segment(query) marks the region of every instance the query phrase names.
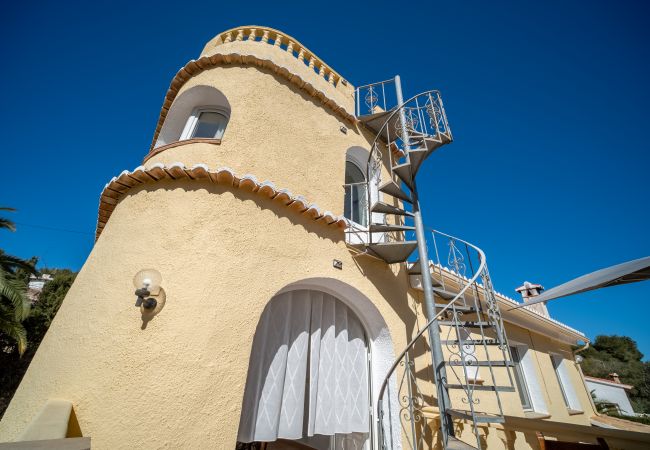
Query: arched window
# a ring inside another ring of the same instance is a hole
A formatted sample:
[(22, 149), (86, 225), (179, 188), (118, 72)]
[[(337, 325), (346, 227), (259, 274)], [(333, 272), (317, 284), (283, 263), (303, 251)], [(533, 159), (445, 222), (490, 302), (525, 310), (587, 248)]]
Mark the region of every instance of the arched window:
[(199, 85), (190, 88), (179, 94), (172, 104), (165, 119), (154, 148), (160, 147), (175, 142), (191, 139), (222, 139), (231, 114), (231, 107), (225, 95), (215, 87)]
[(350, 220), (364, 227), (368, 225), (368, 192), (366, 178), (361, 169), (354, 163), (350, 161), (346, 161), (345, 178), (345, 193), (344, 216)]
[(215, 106), (204, 106), (195, 108), (191, 114), (180, 137), (181, 140), (200, 138), (209, 139), (222, 139), (228, 120), (229, 113), (226, 109)]

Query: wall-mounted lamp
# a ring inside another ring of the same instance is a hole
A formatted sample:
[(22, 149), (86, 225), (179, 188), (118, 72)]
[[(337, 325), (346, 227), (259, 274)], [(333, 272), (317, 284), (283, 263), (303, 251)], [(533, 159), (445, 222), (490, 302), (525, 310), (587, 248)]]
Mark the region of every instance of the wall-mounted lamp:
[(147, 310), (152, 310), (157, 307), (158, 301), (150, 296), (157, 296), (160, 294), (162, 277), (160, 273), (153, 269), (145, 269), (140, 271), (134, 276), (133, 283), (136, 288), (135, 294), (137, 297), (135, 304), (136, 307), (141, 307)]

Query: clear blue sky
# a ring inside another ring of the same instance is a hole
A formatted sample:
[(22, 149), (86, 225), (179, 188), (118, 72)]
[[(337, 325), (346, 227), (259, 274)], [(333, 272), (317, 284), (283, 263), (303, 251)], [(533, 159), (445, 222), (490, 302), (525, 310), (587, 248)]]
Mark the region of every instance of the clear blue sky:
[[(150, 143), (165, 92), (176, 70), (201, 52), (202, 46), (218, 32), (237, 25), (258, 24), (278, 28), (296, 37), (356, 85), (401, 75), (407, 97), (429, 88), (441, 89), (456, 141), (427, 161), (420, 182), (427, 224), (480, 245), (486, 252), (495, 284), (501, 292), (515, 296), (514, 288), (526, 279), (550, 287), (589, 271), (650, 254), (650, 144), (650, 50), (649, 7), (647, 2), (577, 1), (557, 2), (390, 2), (383, 6), (350, 6), (355, 2), (318, 2), (233, 2), (5, 2), (0, 11), (1, 82), (3, 89), (0, 105), (1, 147), (0, 205), (17, 207), (18, 232), (0, 234), (0, 248), (23, 257), (38, 255), (44, 265), (80, 269), (92, 247), (99, 195), (106, 181), (123, 170), (138, 166)], [(647, 311), (650, 304), (650, 281), (565, 299), (549, 304), (552, 315), (590, 335), (619, 333), (633, 337), (650, 358), (650, 336)], [(436, 200), (444, 197), (457, 199), (458, 211), (436, 211)], [(34, 226), (74, 230), (81, 233), (54, 231)], [(472, 214), (460, 211), (471, 204)]]

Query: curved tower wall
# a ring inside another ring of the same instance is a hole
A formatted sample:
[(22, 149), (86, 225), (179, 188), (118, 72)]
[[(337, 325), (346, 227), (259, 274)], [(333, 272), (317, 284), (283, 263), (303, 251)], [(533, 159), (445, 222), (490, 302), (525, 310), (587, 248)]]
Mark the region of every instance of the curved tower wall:
[[(345, 233), (338, 223), (307, 212), (298, 203), (263, 195), (259, 184), (241, 180), (246, 172), (299, 195), (338, 216), (343, 213), (345, 158), (350, 147), (369, 148), (369, 139), (350, 118), (353, 111), (353, 86), (329, 82), (282, 48), (264, 43), (236, 41), (205, 47), (204, 58), (188, 64), (173, 81), (154, 140), (142, 170), (115, 178), (102, 195), (97, 241), (46, 336), (0, 424), (0, 441), (16, 440), (49, 398), (72, 400), (81, 431), (97, 449), (170, 448), (234, 448), (253, 335), (264, 306), (279, 291), (308, 280), (320, 289), (332, 289), (341, 300), (348, 302), (368, 328), (373, 352), (373, 388), (376, 392), (396, 349), (402, 349), (417, 322), (402, 269), (367, 257), (355, 258), (345, 243)], [(196, 86), (209, 86), (224, 95), (232, 111), (221, 143), (198, 141), (156, 145), (173, 100)], [(134, 303), (133, 275), (147, 267), (161, 272), (166, 299), (163, 309), (146, 323)], [(230, 167), (238, 177), (192, 177), (191, 166), (205, 163), (211, 172), (222, 166)], [(335, 259), (343, 263), (342, 271), (332, 266)], [(169, 167), (180, 161), (188, 170)]]

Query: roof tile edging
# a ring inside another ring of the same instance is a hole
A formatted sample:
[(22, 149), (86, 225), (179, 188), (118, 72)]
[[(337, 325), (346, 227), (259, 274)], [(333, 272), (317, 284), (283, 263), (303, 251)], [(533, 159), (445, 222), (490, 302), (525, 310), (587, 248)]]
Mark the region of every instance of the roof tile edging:
[(150, 148), (152, 152), (156, 143), (164, 121), (173, 102), (182, 87), (189, 79), (205, 70), (222, 65), (236, 64), (255, 65), (268, 68), (305, 91), (310, 95), (322, 101), (325, 106), (351, 124), (356, 123), (356, 117), (322, 91), (287, 68), (279, 65), (270, 59), (264, 59), (254, 55), (234, 53), (216, 53), (208, 56), (203, 56), (196, 60), (191, 60), (176, 73), (170, 84), (165, 96)]
[(235, 188), (247, 190), (268, 198), (276, 200), (298, 213), (306, 215), (315, 221), (331, 226), (343, 229), (347, 228), (349, 222), (344, 217), (336, 215), (330, 211), (321, 211), (317, 204), (311, 203), (304, 197), (300, 195), (293, 195), (289, 190), (276, 188), (273, 182), (269, 181), (259, 182), (253, 174), (245, 174), (240, 177), (229, 167), (220, 167), (211, 171), (206, 164), (196, 164), (190, 168), (185, 167), (184, 163), (176, 162), (169, 165), (161, 163), (156, 163), (147, 168), (143, 166), (139, 166), (131, 172), (125, 170), (118, 176), (111, 179), (105, 186), (100, 196), (98, 216), (95, 240), (99, 238), (115, 207), (119, 201), (132, 188), (142, 184), (152, 183), (163, 180), (190, 180), (207, 181), (217, 184), (229, 185)]

